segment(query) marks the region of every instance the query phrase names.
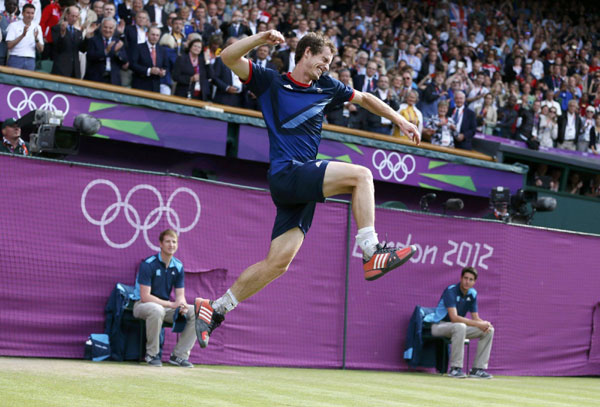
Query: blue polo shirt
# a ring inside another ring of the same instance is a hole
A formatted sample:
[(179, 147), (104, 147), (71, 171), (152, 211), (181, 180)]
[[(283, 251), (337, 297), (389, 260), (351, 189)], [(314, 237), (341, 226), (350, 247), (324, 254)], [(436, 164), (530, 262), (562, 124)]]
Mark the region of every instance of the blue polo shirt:
[(161, 299), (168, 301), (173, 288), (184, 288), (184, 269), (181, 261), (173, 256), (168, 267), (164, 263), (159, 252), (157, 255), (150, 256), (140, 263), (136, 285), (136, 291), (139, 292), (139, 285), (151, 286), (151, 294)]
[(477, 312), (477, 293), (474, 288), (470, 288), (464, 296), (460, 288), (460, 284), (455, 284), (449, 286), (445, 289), (435, 310), (435, 313), (426, 316), (424, 321), (428, 322), (437, 323), (441, 321), (450, 322), (450, 319), (448, 315), (447, 308), (456, 308), (458, 316), (465, 317), (468, 312)]
[(322, 75), (319, 79), (308, 84), (303, 84), (296, 81), (288, 74), (280, 74), (276, 71), (261, 66), (249, 61), (249, 76), (245, 83), (257, 97), (268, 131), (270, 146), (270, 174), (272, 175), (285, 168), (289, 161), (296, 161), (302, 163), (316, 159), (321, 138), (321, 132), (325, 107), (329, 104), (339, 104), (351, 100), (354, 96), (354, 89), (327, 75)]

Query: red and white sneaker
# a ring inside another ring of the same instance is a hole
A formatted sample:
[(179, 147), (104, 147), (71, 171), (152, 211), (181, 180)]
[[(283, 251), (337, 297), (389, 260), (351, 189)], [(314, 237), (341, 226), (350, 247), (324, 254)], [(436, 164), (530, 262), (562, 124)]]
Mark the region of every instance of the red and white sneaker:
[(212, 301), (198, 297), (195, 300), (195, 317), (196, 315), (195, 328), (196, 334), (201, 348), (205, 348), (208, 344), (210, 336), (213, 330), (217, 328), (223, 321), (225, 319), (223, 315), (213, 310)]
[(411, 258), (416, 251), (416, 248), (413, 244), (402, 249), (397, 249), (393, 247), (382, 246), (381, 244), (377, 244), (377, 248), (374, 254), (369, 260), (363, 260), (363, 266), (366, 280), (371, 281), (376, 280), (395, 268), (399, 267)]

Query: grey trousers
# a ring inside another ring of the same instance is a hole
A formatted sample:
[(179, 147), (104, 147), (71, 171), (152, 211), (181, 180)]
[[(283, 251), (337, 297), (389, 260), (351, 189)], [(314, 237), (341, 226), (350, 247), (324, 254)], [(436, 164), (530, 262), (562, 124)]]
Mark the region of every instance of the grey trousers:
[(451, 345), (450, 366), (462, 368), (464, 357), (464, 342), (465, 338), (471, 339), (478, 338), (477, 353), (473, 364), (473, 368), (487, 369), (491, 350), (494, 333), (494, 328), (491, 328), (485, 333), (479, 328), (468, 326), (463, 323), (441, 322), (431, 326), (431, 331), (433, 336), (442, 336), (451, 338)]
[[(151, 302), (143, 303), (140, 301), (135, 301), (133, 309), (133, 315), (137, 318), (144, 319), (146, 324), (146, 335), (147, 339), (146, 346), (146, 354), (153, 356), (157, 355), (159, 352), (160, 331), (164, 320), (173, 323), (174, 309), (164, 307), (156, 303)], [(188, 305), (187, 320), (186, 326), (180, 335), (176, 345), (173, 351), (174, 355), (183, 359), (188, 359), (192, 348), (196, 340), (195, 327), (194, 305)]]

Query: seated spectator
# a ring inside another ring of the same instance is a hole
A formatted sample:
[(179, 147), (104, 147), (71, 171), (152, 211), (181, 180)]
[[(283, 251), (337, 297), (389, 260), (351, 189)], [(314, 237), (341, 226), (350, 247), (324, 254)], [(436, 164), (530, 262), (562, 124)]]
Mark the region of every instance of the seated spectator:
[(160, 36), (160, 29), (157, 27), (151, 27), (147, 34), (147, 42), (135, 46), (132, 51), (130, 65), (133, 72), (132, 83), (132, 88), (155, 92), (160, 92), (160, 85), (161, 79), (167, 74), (168, 62), (166, 51), (158, 43)]
[(489, 93), (485, 95), (483, 104), (477, 112), (477, 117), (478, 131), (489, 135), (493, 135), (494, 133), (497, 121), (497, 113), (496, 109), (493, 105), (493, 101), (494, 99), (492, 94)]
[(600, 174), (596, 174), (590, 181), (588, 189), (586, 196), (592, 197), (596, 197), (596, 198), (600, 197)]
[(41, 28), (33, 20), (35, 12), (35, 7), (31, 4), (24, 4), (22, 12), (22, 19), (14, 22), (8, 25), (6, 41), (9, 55), (7, 65), (10, 67), (34, 71), (35, 69), (36, 52), (43, 52), (44, 44)]
[[(146, 352), (145, 361), (151, 366), (163, 366), (159, 354), (161, 329), (164, 321), (174, 323), (181, 315), (185, 320), (185, 326), (169, 359), (169, 363), (180, 367), (193, 368), (192, 364), (188, 361), (191, 350), (196, 341), (194, 306), (187, 304), (185, 296), (184, 269), (182, 262), (174, 256), (178, 247), (178, 237), (174, 230), (166, 229), (159, 235), (160, 252), (147, 258), (140, 263), (136, 284), (140, 292), (140, 300), (135, 302), (133, 308), (134, 317), (144, 319), (146, 323)], [(175, 287), (175, 301), (170, 301), (170, 294)]]
[(207, 61), (203, 52), (201, 39), (192, 40), (188, 45), (188, 53), (178, 56), (173, 69), (173, 79), (177, 84), (173, 95), (201, 100), (205, 101), (210, 100), (211, 87), (208, 78), (208, 72), (210, 61)]
[[(370, 131), (387, 135), (392, 135), (393, 124), (390, 120), (382, 116), (376, 115), (366, 110), (365, 115), (365, 119), (364, 130)], [(384, 102), (394, 110), (397, 111), (399, 107), (398, 100), (394, 92), (389, 89), (389, 78), (386, 76), (381, 76), (377, 82), (377, 88), (372, 92), (368, 92)]]
[(550, 185), (550, 190), (554, 192), (558, 192), (559, 189), (561, 184), (562, 172), (559, 168), (553, 168), (550, 175), (551, 176)]
[(558, 136), (557, 138), (558, 148), (575, 151), (577, 147), (582, 125), (582, 120), (578, 113), (578, 104), (576, 100), (569, 101), (567, 111), (560, 118), (558, 124)]
[(454, 147), (454, 141), (458, 135), (456, 124), (452, 117), (447, 117), (449, 106), (449, 102), (445, 100), (439, 102), (437, 107), (438, 109), (438, 114), (430, 117), (427, 119), (423, 133), (424, 138), (428, 140), (433, 144), (445, 147)]
[(549, 108), (547, 105), (542, 108), (542, 113), (540, 117), (539, 129), (538, 130), (537, 139), (540, 143), (540, 146), (549, 148), (553, 147), (558, 135), (557, 112), (555, 108)]
[(85, 79), (117, 85), (121, 86), (121, 69), (127, 69), (129, 65), (128, 59), (123, 42), (115, 35), (116, 27), (116, 20), (109, 18), (104, 18), (101, 24), (99, 33), (88, 39), (87, 66), (85, 75)]
[(579, 173), (575, 172), (570, 172), (568, 181), (566, 189), (567, 192), (574, 195), (580, 195), (582, 192), (583, 185), (583, 181), (582, 181)]
[[(414, 90), (410, 90), (407, 95), (406, 102), (401, 104), (398, 111), (401, 116), (402, 116), (417, 127), (420, 133), (422, 133), (424, 124), (423, 121), (423, 116), (421, 112), (416, 105), (418, 101), (418, 92)], [(399, 129), (395, 125), (394, 131), (394, 135), (399, 135), (408, 139), (408, 135), (399, 133)]]
[(543, 163), (541, 163), (536, 166), (536, 169), (533, 175), (533, 183), (536, 187), (548, 189), (550, 188), (551, 177), (547, 175), (548, 165)]
[[(447, 376), (455, 378), (465, 378), (466, 374), (462, 371), (464, 360), (464, 340), (478, 338), (477, 353), (469, 377), (488, 379), (493, 377), (485, 371), (488, 367), (494, 333), (494, 328), (490, 322), (480, 319), (478, 311), (478, 299), (477, 292), (474, 288), (478, 275), (477, 270), (472, 267), (462, 269), (460, 283), (448, 286), (443, 292), (437, 307), (435, 315), (436, 321), (431, 326), (432, 335), (451, 338), (450, 371)], [(465, 318), (469, 311), (472, 318)]]
[(28, 144), (21, 139), (21, 128), (15, 119), (10, 118), (3, 121), (1, 128), (3, 138), (0, 147), (0, 152), (10, 153), (27, 156), (29, 155)]
[(472, 149), (471, 143), (477, 127), (476, 118), (476, 114), (465, 106), (465, 96), (463, 92), (460, 91), (455, 94), (455, 102), (456, 106), (454, 110), (451, 114), (457, 128), (458, 134), (455, 140), (455, 148), (470, 150)]

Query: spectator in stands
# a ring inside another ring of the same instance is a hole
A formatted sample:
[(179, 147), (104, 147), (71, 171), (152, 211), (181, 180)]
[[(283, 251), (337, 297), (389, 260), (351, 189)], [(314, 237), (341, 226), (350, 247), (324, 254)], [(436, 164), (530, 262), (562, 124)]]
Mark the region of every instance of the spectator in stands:
[(230, 37), (240, 38), (243, 34), (247, 36), (252, 35), (252, 32), (248, 26), (248, 22), (243, 17), (243, 13), (239, 10), (235, 10), (232, 15), (230, 22), (226, 22), (222, 24), (221, 29), (223, 33), (224, 40), (226, 40)]
[[(350, 102), (344, 102), (337, 104), (329, 104), (325, 111), (328, 123), (341, 126), (353, 128), (359, 128), (361, 124), (356, 124), (354, 123), (360, 119), (358, 117), (359, 111), (356, 105)], [(350, 70), (346, 68), (344, 68), (339, 71), (339, 80), (346, 86), (352, 87), (352, 82)]]
[(377, 77), (377, 65), (374, 61), (367, 62), (366, 72), (364, 75), (358, 74), (353, 78), (354, 88), (360, 91), (372, 93), (377, 87), (378, 78)]
[(58, 75), (80, 79), (82, 78), (79, 56), (79, 52), (86, 52), (88, 38), (92, 37), (97, 27), (94, 23), (87, 32), (85, 39), (82, 35), (82, 32), (74, 26), (79, 22), (80, 13), (79, 8), (75, 6), (70, 6), (65, 11), (65, 19), (52, 28), (53, 48), (53, 60), (52, 73)]
[[(237, 107), (241, 107), (245, 105), (245, 90), (243, 85), (238, 76), (222, 62), (221, 58), (217, 57), (214, 63), (209, 70), (209, 76), (216, 87), (216, 91), (214, 95), (214, 102), (217, 103)], [(230, 37), (226, 43), (224, 49), (238, 40), (234, 37)]]
[(576, 100), (570, 100), (568, 104), (568, 110), (560, 118), (558, 124), (558, 136), (557, 138), (558, 148), (576, 151), (582, 125), (582, 120), (578, 113), (578, 104)]
[(567, 192), (574, 195), (581, 195), (583, 186), (583, 182), (579, 173), (571, 171), (569, 175), (569, 177), (566, 189)]
[(174, 14), (169, 16), (172, 17), (172, 31), (163, 35), (172, 37), (173, 41), (175, 44), (175, 50), (177, 55), (181, 55), (185, 53), (185, 36), (183, 32), (184, 26), (183, 19), (179, 17)]
[[(108, 1), (104, 3), (103, 9), (102, 18), (112, 18), (118, 21), (119, 23), (118, 17), (116, 13), (116, 8), (115, 4), (110, 2), (110, 0), (108, 0)], [(101, 21), (97, 21), (98, 24), (101, 24)]]
[(477, 111), (477, 119), (478, 131), (488, 135), (492, 135), (494, 134), (497, 121), (497, 111), (493, 104), (494, 97), (491, 93), (485, 94), (483, 105), (481, 105)]
[(590, 148), (593, 153), (597, 155), (600, 154), (600, 113), (595, 113), (595, 124), (590, 130)]
[(285, 36), (288, 48), (279, 52), (277, 56), (282, 62), (282, 67), (280, 72), (283, 73), (291, 72), (295, 66), (295, 53), (298, 42), (299, 41), (296, 35), (293, 31), (288, 31)]
[[(461, 279), (459, 283), (448, 286), (444, 291), (437, 306), (436, 315), (445, 315), (431, 326), (432, 335), (451, 338), (450, 371), (447, 376), (455, 378), (465, 378), (467, 374), (463, 373), (464, 345), (464, 340), (478, 338), (477, 353), (469, 376), (475, 378), (489, 379), (493, 377), (485, 371), (488, 367), (494, 332), (494, 328), (491, 323), (480, 318), (478, 311), (478, 300), (477, 291), (473, 288), (479, 275), (474, 267), (465, 267), (461, 273)], [(465, 318), (469, 311), (472, 318)]]
[[(178, 248), (178, 235), (170, 228), (160, 233), (159, 239), (160, 245), (160, 252), (145, 259), (140, 265), (136, 283), (140, 291), (140, 300), (135, 302), (133, 308), (134, 317), (144, 319), (146, 323), (146, 352), (145, 361), (151, 366), (163, 366), (159, 354), (161, 328), (164, 321), (175, 323), (181, 318), (185, 324), (168, 362), (179, 367), (193, 368), (192, 364), (188, 361), (191, 350), (196, 340), (194, 325), (195, 323), (194, 306), (187, 304), (185, 296), (184, 269), (182, 262), (174, 256)], [(175, 288), (175, 301), (169, 301), (172, 289)]]
[[(399, 106), (398, 112), (402, 116), (408, 121), (413, 124), (418, 128), (419, 133), (422, 133), (424, 124), (423, 120), (423, 116), (421, 112), (416, 105), (418, 101), (419, 96), (417, 90), (410, 90), (406, 97), (406, 101)], [(399, 130), (396, 126), (394, 129), (394, 135), (401, 135), (402, 137), (409, 138), (408, 135), (399, 133)]]
[(44, 52), (41, 59), (50, 59), (53, 53), (52, 46), (53, 48), (53, 41), (51, 29), (58, 24), (63, 13), (63, 5), (57, 0), (52, 0), (42, 11), (42, 17), (41, 15), (40, 25), (45, 43)]
[[(148, 14), (145, 10), (141, 10), (136, 13), (134, 18), (135, 24), (126, 25), (124, 32), (128, 57), (131, 61), (133, 51), (137, 45), (146, 43), (147, 39), (147, 33), (149, 26), (149, 21)], [(134, 4), (142, 1), (140, 0), (134, 0)]]
[(501, 108), (498, 115), (499, 117), (499, 121), (496, 126), (501, 137), (510, 139), (514, 139), (516, 134), (515, 130), (518, 114), (515, 108), (516, 103), (517, 99), (514, 95), (510, 95), (506, 104), (503, 108)]
[(203, 50), (201, 38), (191, 41), (188, 45), (188, 53), (180, 55), (176, 60), (173, 71), (173, 79), (177, 84), (175, 90), (174, 95), (184, 97), (203, 100), (205, 101), (210, 100), (210, 94), (211, 88), (208, 78), (208, 72), (210, 61), (206, 59)]
[(438, 113), (437, 105), (440, 100), (448, 99), (448, 93), (445, 89), (444, 82), (444, 72), (439, 70), (424, 91), (420, 106), (419, 106), (425, 121)]
[(101, 21), (104, 16), (103, 14), (104, 10), (104, 2), (101, 0), (95, 0), (92, 5), (92, 9), (96, 15), (97, 17), (97, 22)]
[(555, 108), (556, 111), (558, 116), (562, 116), (562, 110), (560, 105), (561, 104), (554, 100), (554, 92), (551, 90), (547, 90), (545, 94), (546, 98), (542, 101), (542, 106), (547, 106), (550, 108)]
[(454, 148), (454, 142), (458, 134), (456, 124), (452, 117), (446, 117), (449, 109), (449, 102), (446, 100), (442, 100), (437, 104), (438, 114), (429, 117), (426, 121), (425, 127), (423, 130), (423, 135), (426, 140), (429, 140), (432, 144), (447, 147)]
[(148, 14), (150, 25), (155, 26), (161, 29), (167, 25), (168, 14), (165, 9), (166, 0), (149, 0), (144, 9)]
[(474, 82), (472, 82), (472, 86), (469, 91), (466, 100), (469, 108), (474, 111), (480, 110), (480, 107), (483, 103), (483, 99), (485, 95), (489, 93), (489, 89), (484, 85), (485, 77), (485, 73), (481, 72), (476, 75)]
[[(394, 92), (389, 87), (389, 78), (386, 76), (381, 76), (377, 82), (377, 87), (373, 92), (369, 92), (392, 108), (394, 111), (398, 111), (399, 107), (399, 102)], [(387, 135), (392, 135), (393, 124), (390, 120), (382, 116), (376, 115), (368, 111), (365, 111), (365, 125), (364, 130), (370, 131)]]
[(524, 103), (518, 111), (517, 132), (517, 138), (527, 143), (531, 147), (535, 145), (535, 141), (531, 144), (533, 140), (537, 140), (540, 123), (541, 110), (539, 101), (536, 101), (531, 109)]
[(124, 42), (115, 35), (117, 25), (115, 19), (104, 18), (101, 24), (99, 33), (88, 39), (87, 64), (85, 79), (117, 85), (121, 85), (121, 69), (127, 69), (129, 65), (127, 54), (125, 50)]
[(557, 114), (556, 108), (550, 108), (547, 106), (541, 107), (541, 113), (539, 127), (537, 136), (537, 140), (540, 142), (540, 146), (550, 148), (554, 147), (554, 143), (557, 138), (558, 133)]
[(405, 103), (409, 92), (413, 90), (417, 90), (417, 85), (413, 81), (413, 77), (412, 77), (410, 69), (404, 69), (398, 77), (400, 82), (400, 86), (398, 90), (395, 86), (393, 90), (394, 90), (398, 98), (400, 103)]
[[(120, 21), (124, 21), (126, 26), (130, 25), (134, 23), (134, 19), (135, 12), (133, 9), (133, 0), (123, 0), (123, 3), (118, 4), (117, 9), (117, 14)], [(135, 8), (143, 9), (143, 1), (141, 8), (139, 8), (139, 2)]]
[(22, 12), (22, 20), (15, 21), (8, 26), (6, 41), (9, 53), (8, 61), (7, 65), (11, 67), (34, 71), (35, 67), (36, 51), (42, 53), (44, 45), (41, 27), (32, 21), (35, 13), (35, 7), (31, 4), (24, 4)]
[(19, 155), (29, 155), (28, 144), (21, 139), (21, 128), (15, 119), (9, 118), (2, 123), (1, 129), (3, 138), (0, 147), (0, 152), (11, 153)]
[(595, 110), (593, 106), (587, 106), (585, 111), (585, 115), (582, 119), (582, 124), (579, 139), (577, 146), (577, 150), (581, 152), (585, 152), (592, 151), (591, 129), (595, 126), (595, 120), (594, 118)]
[(149, 29), (147, 36), (147, 42), (140, 44), (134, 47), (131, 55), (130, 65), (133, 72), (132, 83), (132, 88), (156, 92), (160, 92), (160, 80), (167, 74), (168, 62), (166, 51), (158, 43), (160, 36), (160, 29), (155, 26)]
[(477, 125), (476, 120), (476, 114), (471, 110), (465, 106), (465, 97), (464, 93), (459, 91), (455, 95), (455, 102), (456, 106), (454, 110), (451, 114), (457, 128), (458, 134), (455, 140), (455, 147), (462, 149), (471, 150), (472, 148), (471, 142), (476, 130)]
[(18, 21), (20, 12), (17, 4), (17, 0), (5, 0), (4, 4), (6, 9), (0, 14), (0, 30), (1, 34), (0, 49), (0, 65), (6, 65), (8, 48), (6, 40), (7, 36), (7, 31), (9, 24)]
[[(263, 44), (255, 49), (254, 55), (251, 59), (253, 62), (262, 67), (272, 69), (278, 72), (277, 66), (269, 60), (269, 56), (271, 51), (271, 47), (267, 44)], [(246, 108), (254, 110), (260, 110), (256, 96), (249, 90), (247, 93), (247, 97)]]

